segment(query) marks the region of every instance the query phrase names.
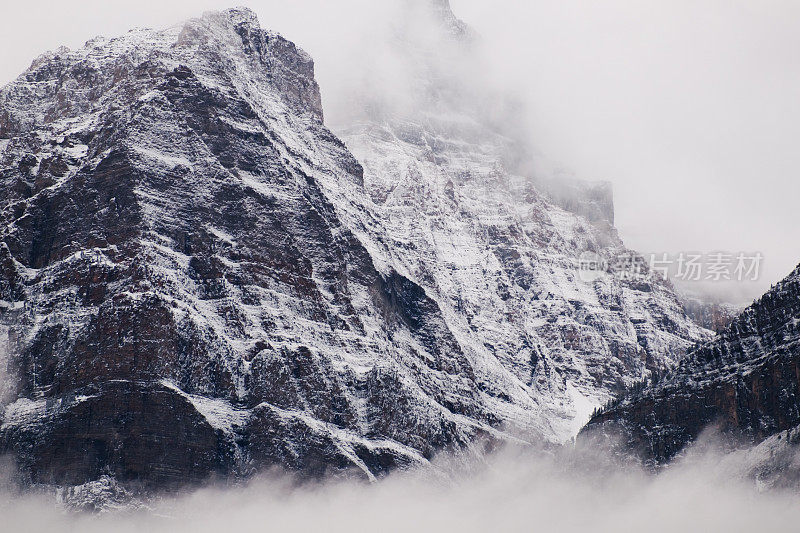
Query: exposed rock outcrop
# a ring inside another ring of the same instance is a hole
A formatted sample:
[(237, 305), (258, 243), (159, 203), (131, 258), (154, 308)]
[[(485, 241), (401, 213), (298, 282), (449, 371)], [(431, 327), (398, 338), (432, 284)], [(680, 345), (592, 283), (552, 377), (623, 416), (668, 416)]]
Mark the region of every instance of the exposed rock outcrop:
[(668, 461), (712, 424), (724, 433), (735, 433), (737, 437), (757, 443), (782, 431), (793, 429), (800, 424), (800, 266), (795, 271), (743, 312), (713, 340), (702, 344), (692, 351), (676, 370), (661, 381), (623, 399), (594, 417), (584, 431), (588, 434), (599, 432), (621, 435), (623, 446), (633, 451), (646, 461), (658, 464)]

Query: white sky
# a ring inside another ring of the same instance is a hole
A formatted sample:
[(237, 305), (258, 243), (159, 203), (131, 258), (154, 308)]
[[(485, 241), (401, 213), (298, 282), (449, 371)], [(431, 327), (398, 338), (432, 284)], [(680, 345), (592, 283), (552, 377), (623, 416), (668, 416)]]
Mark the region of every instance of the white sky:
[[(495, 77), (518, 88), (529, 106), (536, 148), (580, 177), (611, 180), (615, 185), (617, 225), (627, 245), (643, 252), (718, 251), (760, 251), (765, 255), (764, 275), (757, 286), (743, 288), (743, 296), (753, 298), (789, 272), (800, 260), (800, 60), (800, 2), (792, 0), (620, 0), (520, 1), (450, 0), (457, 15), (477, 29), (495, 59)], [(95, 35), (115, 36), (134, 26), (163, 27), (208, 10), (242, 3), (256, 10), (264, 27), (281, 32), (314, 55), (326, 105), (332, 105), (325, 86), (351, 58), (338, 57), (335, 43), (352, 38), (376, 10), (375, 1), (271, 0), (178, 0), (15, 2), (4, 0), (0, 12), (0, 85), (22, 73), (36, 55), (64, 44), (74, 49)]]

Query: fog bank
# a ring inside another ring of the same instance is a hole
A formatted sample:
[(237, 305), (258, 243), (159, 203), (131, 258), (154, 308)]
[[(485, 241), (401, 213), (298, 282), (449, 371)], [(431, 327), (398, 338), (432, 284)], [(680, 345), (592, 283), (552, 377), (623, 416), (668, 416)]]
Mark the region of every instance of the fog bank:
[(302, 485), (278, 474), (267, 475), (239, 488), (201, 490), (186, 496), (148, 503), (148, 510), (117, 511), (99, 515), (82, 515), (60, 511), (44, 496), (14, 496), (6, 492), (0, 499), (0, 512), (9, 531), (174, 531), (178, 532), (255, 531), (534, 531), (706, 531), (789, 531), (800, 521), (800, 505), (796, 495), (778, 492), (758, 493), (753, 482), (740, 477), (747, 464), (739, 456), (723, 456), (714, 445), (705, 444), (657, 477), (632, 466), (623, 466), (594, 451), (569, 448), (550, 453), (506, 449), (480, 463), (447, 465), (440, 459), (438, 468), (447, 472), (448, 478), (432, 477), (424, 473), (396, 473), (375, 484), (340, 481)]

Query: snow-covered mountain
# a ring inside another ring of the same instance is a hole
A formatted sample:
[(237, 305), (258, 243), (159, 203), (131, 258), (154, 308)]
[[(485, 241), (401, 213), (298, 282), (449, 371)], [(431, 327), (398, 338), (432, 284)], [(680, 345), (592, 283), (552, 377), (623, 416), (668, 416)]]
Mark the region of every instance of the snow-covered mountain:
[[(606, 187), (572, 183), (582, 193), (562, 197), (513, 170), (517, 145), (503, 128), (491, 128), (456, 95), (439, 92), (428, 112), (413, 119), (376, 103), (373, 111), (341, 130), (347, 146), (323, 124), (323, 109), (311, 57), (281, 36), (261, 29), (252, 11), (237, 9), (210, 14), (164, 31), (137, 30), (115, 39), (94, 39), (78, 50), (60, 49), (38, 58), (23, 75), (0, 91), (0, 218), (0, 330), (9, 376), (5, 383), (0, 449), (14, 452), (32, 482), (73, 485), (110, 477), (127, 484), (166, 488), (216, 476), (245, 475), (275, 463), (313, 475), (348, 469), (371, 478), (393, 468), (425, 464), (440, 449), (465, 450), (484, 440), (539, 439), (558, 442), (573, 437), (595, 406), (649, 372), (673, 366), (689, 345), (707, 334), (686, 317), (671, 288), (648, 273), (627, 282), (607, 273), (588, 283), (578, 276), (579, 255), (589, 250), (611, 260), (629, 254), (614, 231)], [(471, 34), (440, 1), (447, 36), (456, 54)]]
[(584, 432), (589, 436), (608, 436), (646, 461), (660, 464), (669, 461), (710, 426), (751, 443), (762, 443), (749, 453), (747, 458), (756, 474), (783, 478), (782, 482), (796, 485), (800, 475), (797, 465), (779, 464), (791, 460), (796, 452), (797, 428), (800, 424), (800, 266), (739, 315), (714, 339), (701, 344), (684, 359), (676, 370), (659, 381), (625, 396), (594, 417)]
[(597, 253), (609, 263), (635, 254), (625, 248), (616, 231), (610, 184), (535, 173), (531, 160), (539, 157), (527, 147), (521, 109), (512, 98), (480, 80), (486, 71), (476, 52), (476, 36), (453, 16), (447, 0), (406, 2), (410, 10), (394, 24), (386, 42), (372, 42), (375, 64), (363, 57), (365, 76), (389, 67), (403, 74), (401, 79), (393, 78), (378, 95), (366, 85), (353, 87), (352, 123), (336, 124), (336, 130), (364, 167), (364, 187), (392, 249), (408, 251), (397, 256), (394, 263), (438, 301), (450, 328), (483, 358), (496, 359), (522, 383), (529, 395), (546, 403), (553, 438), (561, 440), (575, 435), (593, 409), (633, 382), (675, 365), (690, 344), (708, 335), (687, 318), (671, 287), (647, 272), (628, 281), (608, 274), (591, 283), (580, 279), (577, 262), (583, 253)]

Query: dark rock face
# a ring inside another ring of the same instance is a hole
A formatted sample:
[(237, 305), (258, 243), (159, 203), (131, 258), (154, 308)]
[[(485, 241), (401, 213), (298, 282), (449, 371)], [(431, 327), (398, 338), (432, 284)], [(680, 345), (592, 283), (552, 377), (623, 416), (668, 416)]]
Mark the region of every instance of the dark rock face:
[(332, 469), (354, 469), (369, 477), (395, 466), (422, 463), (443, 445), (464, 445), (497, 422), (480, 397), (473, 362), (465, 358), (435, 303), (421, 287), (388, 266), (379, 270), (361, 240), (344, 223), (328, 187), (344, 190), (360, 187), (362, 168), (325, 126), (311, 59), (289, 41), (260, 29), (251, 11), (235, 10), (207, 15), (176, 30), (133, 32), (119, 39), (95, 41), (75, 53), (63, 50), (38, 59), (28, 72), (0, 92), (3, 186), (0, 296), (7, 365), (15, 387), (0, 430), (2, 450), (15, 452), (32, 482), (76, 485), (108, 475), (121, 482), (163, 488), (216, 476), (245, 474), (276, 463), (316, 475)]
[[(37, 407), (35, 422), (17, 426), (12, 422), (2, 435), (5, 449), (15, 449), (24, 462), (32, 481), (56, 485), (78, 485), (111, 473), (120, 482), (152, 488), (173, 488), (206, 480), (212, 474), (225, 475), (235, 467), (235, 445), (214, 429), (186, 398), (169, 388), (155, 383), (135, 383), (127, 381), (112, 381), (74, 391)], [(17, 412), (11, 411), (6, 417), (14, 417)]]
[(584, 432), (621, 431), (626, 445), (646, 460), (661, 463), (669, 460), (695, 438), (710, 424), (716, 424), (722, 432), (735, 432), (757, 442), (777, 433), (800, 425), (800, 267), (795, 271), (742, 313), (712, 341), (703, 344), (691, 352), (675, 371), (662, 381), (627, 398), (593, 418)]

